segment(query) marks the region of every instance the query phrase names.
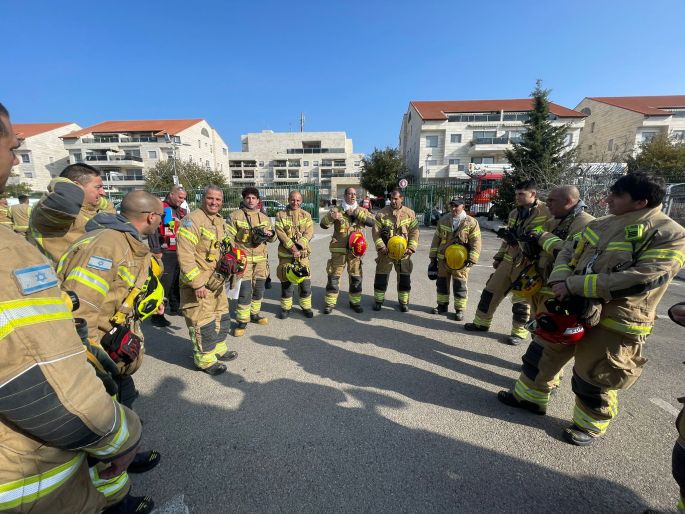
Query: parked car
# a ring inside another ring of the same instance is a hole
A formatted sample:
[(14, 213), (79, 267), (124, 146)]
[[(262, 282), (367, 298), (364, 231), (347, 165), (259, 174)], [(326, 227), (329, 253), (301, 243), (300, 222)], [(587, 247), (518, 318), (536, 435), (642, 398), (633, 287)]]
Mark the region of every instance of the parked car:
[(268, 199), (261, 200), (263, 208), (266, 212), (268, 216), (272, 217), (275, 216), (277, 211), (285, 209), (286, 205), (276, 200)]

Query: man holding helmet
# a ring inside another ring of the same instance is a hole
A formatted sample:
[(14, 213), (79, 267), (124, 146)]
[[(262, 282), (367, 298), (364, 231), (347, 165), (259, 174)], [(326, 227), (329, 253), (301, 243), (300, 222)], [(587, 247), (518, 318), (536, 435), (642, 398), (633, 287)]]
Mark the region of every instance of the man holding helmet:
[(313, 318), (311, 299), (312, 294), (309, 261), (311, 249), (309, 244), (314, 235), (313, 222), (310, 213), (301, 208), (302, 196), (299, 191), (292, 191), (288, 197), (289, 206), (277, 213), (275, 225), (276, 233), (279, 240), (278, 253), (279, 263), (276, 274), (281, 282), (281, 319), (286, 319), (290, 313), (293, 301), (293, 285), (297, 285), (299, 289), (299, 304), (306, 318)]
[(430, 250), (429, 278), (436, 275), (437, 305), (432, 311), (433, 314), (447, 314), (450, 294), (450, 276), (454, 297), (455, 319), (459, 321), (463, 320), (463, 312), (467, 303), (467, 281), (471, 266), (477, 263), (480, 255), (481, 245), (481, 234), (478, 221), (466, 213), (463, 198), (453, 197), (449, 203), (451, 211), (440, 218), (435, 231)]
[(337, 303), (340, 277), (347, 266), (349, 278), (349, 299), (350, 307), (357, 313), (364, 312), (361, 304), (362, 282), (362, 257), (366, 250), (366, 243), (364, 235), (365, 227), (370, 227), (374, 225), (373, 217), (369, 211), (358, 205), (356, 191), (353, 187), (348, 187), (345, 191), (345, 195), (341, 206), (334, 206), (321, 220), (320, 225), (323, 229), (327, 229), (333, 224), (334, 231), (329, 246), (331, 257), (327, 264), (328, 281), (326, 287), (324, 314), (330, 314)]
[(397, 284), (399, 306), (400, 312), (408, 312), (408, 306), (411, 287), (411, 273), (413, 268), (411, 259), (411, 255), (417, 251), (419, 238), (419, 226), (414, 211), (402, 205), (404, 198), (400, 189), (396, 189), (391, 192), (390, 199), (391, 203), (376, 214), (375, 221), (372, 232), (374, 241), (378, 254), (376, 261), (376, 269), (374, 283), (374, 311), (380, 311), (384, 301), (389, 279), (389, 275), (394, 266), (398, 277)]
[(237, 352), (228, 350), (226, 341), (230, 328), (230, 316), (227, 296), (224, 287), (225, 280), (237, 269), (230, 269), (229, 262), (235, 262), (234, 256), (224, 256), (226, 234), (225, 223), (220, 213), (223, 200), (223, 191), (217, 185), (209, 185), (204, 189), (201, 207), (182, 219), (178, 230), (177, 251), (180, 268), (181, 284), (180, 290), (181, 310), (187, 324), (193, 348), (194, 363), (198, 369), (212, 375), (217, 375), (226, 371), (226, 365), (218, 361), (229, 361), (237, 357)]
[[(577, 241), (562, 247), (548, 281), (556, 298), (567, 310), (559, 317), (538, 313), (533, 329), (537, 336), (552, 344), (532, 344), (525, 356), (522, 372), (512, 391), (500, 391), (497, 398), (506, 404), (544, 415), (559, 372), (570, 359), (574, 358), (572, 386), (576, 399), (572, 425), (564, 430), (564, 438), (573, 445), (586, 446), (604, 434), (618, 410), (617, 391), (632, 386), (639, 377), (646, 360), (642, 355), (642, 348), (653, 327), (656, 308), (669, 283), (685, 262), (685, 230), (660, 211), (665, 191), (662, 183), (641, 173), (632, 173), (621, 178), (611, 186), (608, 198), (609, 211), (612, 215), (591, 221), (583, 230)], [(582, 339), (573, 338), (580, 323), (584, 332)]]
[(266, 280), (269, 275), (268, 264), (268, 252), (267, 243), (276, 241), (276, 234), (272, 228), (269, 218), (259, 210), (260, 199), (259, 192), (255, 187), (247, 187), (242, 190), (242, 207), (231, 213), (226, 226), (227, 240), (246, 255), (247, 265), (240, 285), (238, 303), (236, 310), (236, 317), (237, 325), (232, 334), (237, 337), (244, 335), (249, 322), (264, 325), (268, 323), (268, 319), (260, 315), (262, 299), (264, 294)]

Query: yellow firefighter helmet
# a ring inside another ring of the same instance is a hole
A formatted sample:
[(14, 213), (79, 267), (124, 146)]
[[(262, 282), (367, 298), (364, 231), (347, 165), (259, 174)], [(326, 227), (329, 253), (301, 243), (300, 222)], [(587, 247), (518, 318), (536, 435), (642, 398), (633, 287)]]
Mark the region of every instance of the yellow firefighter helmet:
[(530, 265), (527, 269), (522, 272), (513, 284), (512, 288), (519, 295), (526, 298), (530, 298), (542, 288), (543, 284), (543, 280), (534, 265)]
[(459, 244), (452, 244), (446, 248), (445, 253), (445, 260), (447, 267), (453, 270), (457, 270), (462, 269), (465, 265), (468, 258), (468, 252), (467, 248), (463, 245)]
[(395, 235), (390, 238), (387, 243), (388, 256), (391, 260), (398, 261), (402, 259), (406, 252), (407, 248), (407, 241), (403, 236)]

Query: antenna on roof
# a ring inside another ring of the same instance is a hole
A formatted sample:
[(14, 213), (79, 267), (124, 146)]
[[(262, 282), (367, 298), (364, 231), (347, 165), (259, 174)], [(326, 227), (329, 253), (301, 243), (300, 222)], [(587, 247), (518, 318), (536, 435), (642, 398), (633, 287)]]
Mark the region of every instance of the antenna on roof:
[(305, 113), (301, 112), (300, 117), (300, 131), (303, 132), (304, 132), (305, 118), (304, 114)]

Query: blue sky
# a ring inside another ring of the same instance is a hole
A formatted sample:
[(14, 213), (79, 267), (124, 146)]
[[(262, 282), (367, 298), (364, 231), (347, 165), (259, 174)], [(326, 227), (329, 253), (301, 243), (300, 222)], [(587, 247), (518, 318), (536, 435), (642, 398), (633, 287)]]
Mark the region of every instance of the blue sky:
[(4, 1), (0, 4), (0, 17), (5, 32), (0, 57), (4, 69), (0, 83), (0, 99), (10, 110), (14, 122), (75, 121), (83, 126), (114, 119), (207, 118), (233, 150), (240, 150), (240, 134), (270, 129), (277, 131), (299, 130), (299, 113), (305, 112), (307, 131), (343, 130), (353, 139), (356, 151), (371, 152), (374, 147), (396, 146), (401, 120), (410, 100), (447, 100), (527, 97), (539, 77), (552, 92), (553, 101), (572, 108), (585, 96), (685, 94), (685, 58), (682, 39), (685, 0), (622, 1), (586, 0), (554, 1), (390, 1), (222, 2), (156, 1)]

